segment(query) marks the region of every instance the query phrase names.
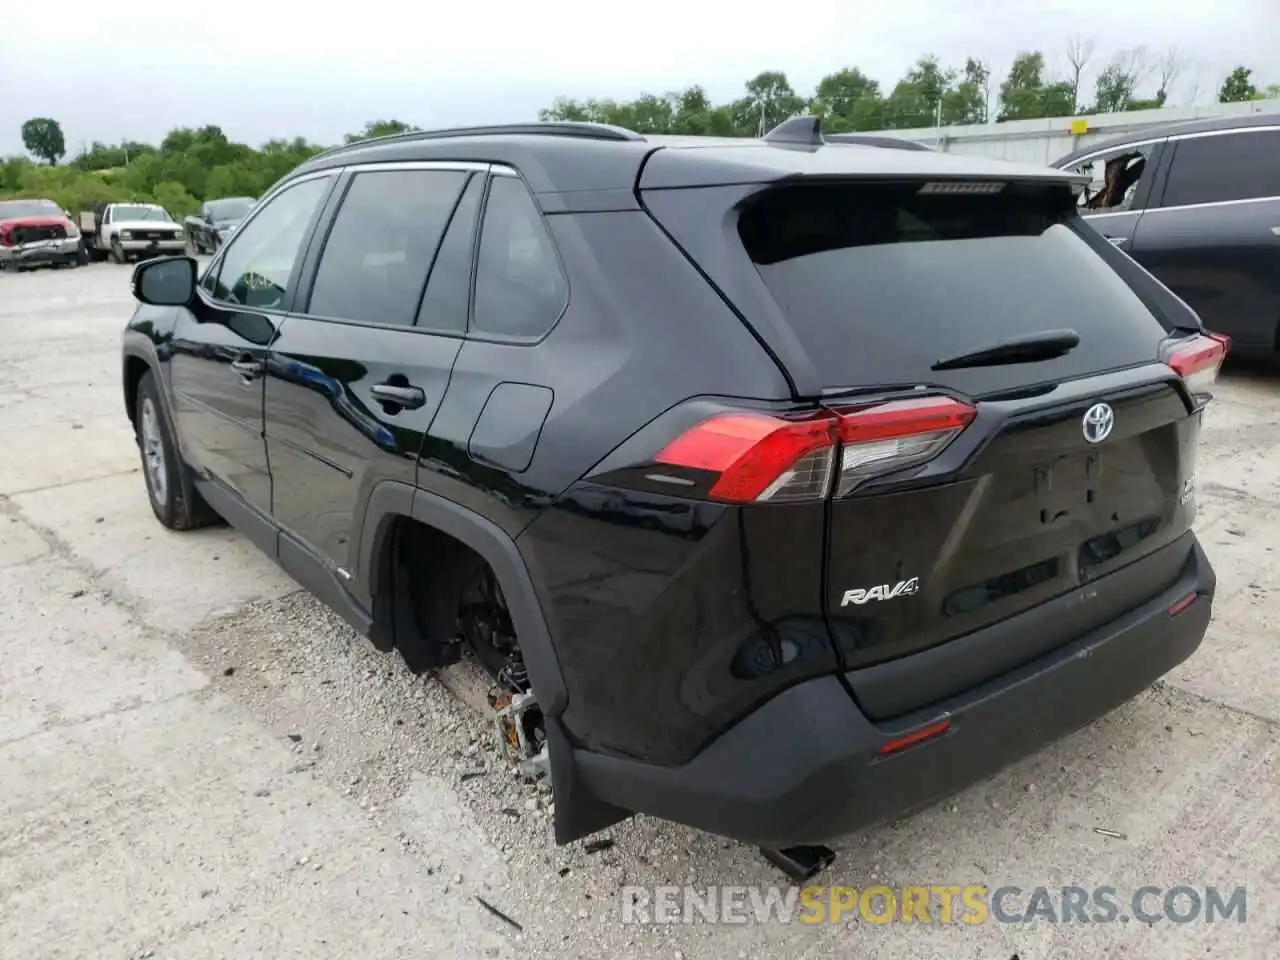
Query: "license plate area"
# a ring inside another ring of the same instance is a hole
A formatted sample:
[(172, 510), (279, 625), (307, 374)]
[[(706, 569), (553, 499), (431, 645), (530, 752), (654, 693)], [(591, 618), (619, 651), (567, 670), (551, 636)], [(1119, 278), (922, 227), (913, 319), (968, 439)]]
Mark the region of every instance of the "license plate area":
[(1050, 527), (1081, 520), (1099, 506), (1104, 473), (1101, 453), (1090, 452), (1063, 456), (1046, 463), (1033, 467), (1032, 485), (1040, 526)]

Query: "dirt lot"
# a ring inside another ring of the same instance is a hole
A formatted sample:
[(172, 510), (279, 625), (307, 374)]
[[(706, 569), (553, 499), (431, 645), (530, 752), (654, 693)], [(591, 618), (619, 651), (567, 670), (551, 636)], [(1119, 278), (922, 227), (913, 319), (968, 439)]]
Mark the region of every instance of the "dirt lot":
[[(1280, 676), (1275, 665), (1280, 612), (1280, 376), (1241, 370), (1228, 376), (1212, 409), (1200, 469), (1200, 532), (1219, 574), (1217, 616), (1202, 650), (1170, 679), (1112, 716), (946, 804), (843, 842), (827, 884), (972, 884), (1036, 886), (1248, 885), (1246, 922), (921, 925), (914, 924), (623, 925), (618, 893), (622, 884), (777, 884), (781, 877), (751, 850), (653, 820), (638, 819), (607, 832), (615, 845), (599, 852), (550, 844), (546, 794), (513, 778), (494, 751), (488, 723), (434, 682), (417, 680), (352, 634), (235, 533), (223, 528), (184, 535), (163, 531), (149, 512), (119, 389), (119, 332), (131, 309), (127, 267), (108, 265), (0, 277), (0, 847), (0, 955), (25, 958), (366, 957), (806, 957), (873, 955), (878, 958), (1249, 957), (1280, 957)], [(479, 895), (523, 928), (485, 910)]]

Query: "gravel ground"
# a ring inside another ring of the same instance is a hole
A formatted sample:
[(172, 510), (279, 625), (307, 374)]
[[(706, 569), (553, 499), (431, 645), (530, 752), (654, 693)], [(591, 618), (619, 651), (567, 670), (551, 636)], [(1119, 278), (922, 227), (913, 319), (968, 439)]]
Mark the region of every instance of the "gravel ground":
[(849, 956), (974, 958), (1280, 956), (1280, 747), (1280, 688), (1271, 665), (1277, 628), (1280, 532), (1280, 379), (1262, 370), (1229, 376), (1209, 422), (1201, 468), (1201, 535), (1221, 578), (1216, 618), (1203, 651), (1154, 689), (1102, 721), (947, 802), (842, 842), (828, 884), (909, 884), (1249, 884), (1251, 913), (1246, 925), (1010, 925), (952, 926), (621, 924), (618, 889), (629, 884), (778, 884), (781, 877), (750, 848), (641, 816), (567, 848), (553, 845), (548, 790), (513, 773), (482, 708), (485, 679), (467, 662), (439, 677), (413, 677), (396, 657), (379, 654), (230, 529), (170, 535), (151, 518), (118, 397), (118, 335), (129, 308), (126, 269), (103, 265), (67, 272), (0, 277), (0, 420), (8, 450), (0, 465), (0, 603), (11, 615), (0, 644), (0, 924), (0, 954), (28, 957), (336, 957), (511, 956), (724, 958)]

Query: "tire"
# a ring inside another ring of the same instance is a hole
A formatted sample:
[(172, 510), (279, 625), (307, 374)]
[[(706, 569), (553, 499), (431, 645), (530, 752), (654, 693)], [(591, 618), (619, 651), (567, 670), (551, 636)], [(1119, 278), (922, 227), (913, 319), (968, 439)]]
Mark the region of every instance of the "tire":
[(148, 498), (157, 520), (165, 527), (174, 530), (188, 530), (217, 522), (217, 516), (194, 488), (194, 475), (179, 457), (172, 428), (159, 395), (154, 375), (148, 371), (139, 382), (136, 396), (135, 431)]

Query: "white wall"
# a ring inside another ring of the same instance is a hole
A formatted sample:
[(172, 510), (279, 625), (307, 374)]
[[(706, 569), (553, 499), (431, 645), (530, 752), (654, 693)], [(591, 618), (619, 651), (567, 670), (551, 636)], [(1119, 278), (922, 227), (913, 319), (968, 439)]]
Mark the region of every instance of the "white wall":
[[(1280, 113), (1280, 99), (1244, 103), (1214, 104), (1188, 108), (1171, 108), (1100, 115), (1075, 118), (1069, 117), (935, 128), (875, 131), (880, 134), (919, 142), (948, 152), (980, 155), (1026, 163), (1048, 164), (1073, 151), (1123, 134), (1153, 126), (1205, 118), (1248, 115), (1256, 113)], [(1071, 134), (1072, 121), (1077, 119), (1088, 121), (1088, 132), (1078, 136)]]

